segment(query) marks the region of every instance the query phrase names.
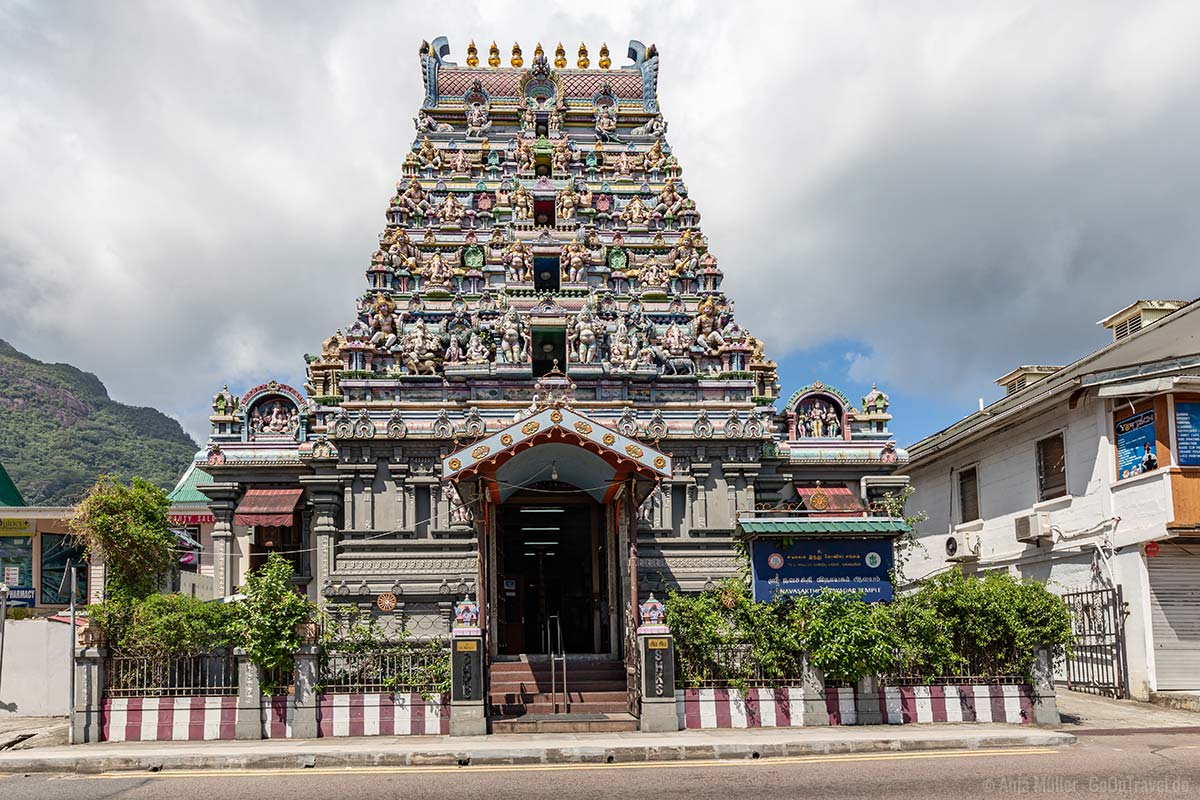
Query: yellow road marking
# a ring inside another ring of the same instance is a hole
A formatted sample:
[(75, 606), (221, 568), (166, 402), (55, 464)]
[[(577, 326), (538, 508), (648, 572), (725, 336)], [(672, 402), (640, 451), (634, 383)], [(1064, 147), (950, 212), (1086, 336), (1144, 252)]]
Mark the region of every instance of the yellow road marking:
[(777, 766), (782, 765), (835, 763), (854, 761), (882, 761), (1010, 756), (1048, 755), (1060, 752), (1054, 747), (1025, 747), (1021, 748), (882, 753), (862, 753), (725, 760), (690, 760), (619, 763), (587, 763), (453, 766), (447, 765), (423, 766), (259, 769), (224, 770), (220, 769), (167, 771), (152, 773), (147, 771), (102, 773), (91, 775), (72, 775), (67, 777), (74, 780), (148, 778), (168, 779), (173, 778), (257, 777), (293, 775), (404, 774), (474, 773), (620, 769), (704, 768), (761, 765)]

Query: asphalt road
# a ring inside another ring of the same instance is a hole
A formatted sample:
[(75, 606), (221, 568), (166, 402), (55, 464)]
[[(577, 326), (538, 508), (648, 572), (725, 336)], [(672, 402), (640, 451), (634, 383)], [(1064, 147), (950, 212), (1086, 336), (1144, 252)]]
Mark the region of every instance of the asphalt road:
[(341, 800), (472, 798), (536, 800), (608, 797), (703, 800), (748, 797), (782, 800), (786, 798), (921, 800), (976, 800), (1017, 797), (1160, 798), (1200, 798), (1200, 734), (1193, 729), (1177, 732), (1159, 731), (1114, 735), (1080, 734), (1080, 743), (1072, 747), (868, 754), (740, 761), (580, 766), (425, 767), (343, 771), (202, 772), (88, 776), (42, 775), (0, 777), (0, 798), (16, 800), (120, 800), (207, 798), (226, 800)]

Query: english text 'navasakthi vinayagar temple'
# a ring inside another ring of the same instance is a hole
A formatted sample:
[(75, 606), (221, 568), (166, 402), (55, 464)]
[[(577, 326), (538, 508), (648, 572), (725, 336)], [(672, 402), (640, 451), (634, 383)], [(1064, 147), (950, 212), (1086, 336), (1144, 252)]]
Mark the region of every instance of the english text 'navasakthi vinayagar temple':
[(491, 659), (546, 652), (549, 620), (560, 626), (566, 652), (621, 658), (640, 601), (669, 590), (698, 591), (736, 573), (738, 521), (780, 512), (805, 518), (810, 530), (871, 517), (876, 498), (906, 481), (894, 473), (908, 458), (890, 439), (887, 396), (876, 389), (858, 403), (817, 380), (784, 401), (765, 345), (735, 318), (733, 302), (722, 290), (723, 271), (669, 140), (657, 93), (657, 48), (630, 41), (623, 67), (602, 47), (593, 65), (584, 46), (571, 66), (561, 45), (548, 57), (539, 45), (527, 60), (516, 46), (504, 65), (494, 44), (485, 59), (470, 45), (464, 65), (453, 63), (444, 37), (419, 47), (420, 77), (425, 90), (412, 147), (396, 157), (403, 164), (377, 248), (363, 250), (367, 285), (338, 329), (307, 359), (307, 381), (302, 390), (268, 380), (238, 396), (225, 389), (214, 397), (210, 440), (178, 492), (193, 493), (215, 597), (228, 596), (272, 550), (290, 558), (308, 595), (327, 608), (349, 605), (371, 610), (386, 628), (432, 638), (449, 635), (456, 603), (473, 599)]

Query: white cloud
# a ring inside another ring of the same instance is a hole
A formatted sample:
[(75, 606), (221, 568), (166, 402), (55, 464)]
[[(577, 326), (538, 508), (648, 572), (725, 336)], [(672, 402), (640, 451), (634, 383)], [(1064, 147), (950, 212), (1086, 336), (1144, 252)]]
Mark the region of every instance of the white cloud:
[(100, 375), (118, 399), (155, 405), (179, 416), (201, 438), (208, 398), (227, 379), (235, 389), (271, 377), (295, 380), (323, 337), (349, 320), (423, 94), (416, 54), (420, 40), (446, 34), (459, 61), (472, 37), (484, 52), (494, 38), (505, 57), (516, 39), (530, 56), (539, 35), (549, 51), (561, 39), (572, 57), (581, 39), (595, 52), (604, 40), (620, 65), (629, 37), (657, 43), (662, 54), (661, 98), (675, 148), (739, 312), (777, 353), (832, 340), (858, 340), (863, 347), (850, 366), (856, 379), (972, 400), (1013, 363), (1069, 360), (1099, 341), (1092, 322), (1137, 296), (1194, 296), (1200, 220), (1189, 190), (1200, 176), (1200, 50), (1200, 7), (1162, 3), (810, 4), (610, 3), (602, 7), (506, 2), (451, 4), (39, 4), (0, 5), (0, 336), (41, 359), (66, 360)]

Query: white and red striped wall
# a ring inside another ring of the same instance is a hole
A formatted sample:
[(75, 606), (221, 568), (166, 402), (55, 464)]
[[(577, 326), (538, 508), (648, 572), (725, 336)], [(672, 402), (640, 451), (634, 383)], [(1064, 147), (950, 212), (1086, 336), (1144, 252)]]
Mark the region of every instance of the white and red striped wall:
[(366, 694), (319, 694), (318, 726), (320, 736), (404, 735), (444, 735), (449, 733), (450, 719), (450, 704), (446, 696), (436, 696), (426, 699), (417, 693), (403, 694), (370, 693)]
[(198, 697), (147, 697), (113, 698), (103, 700), (101, 711), (101, 736), (104, 741), (184, 741), (234, 739), (238, 698), (231, 696), (202, 696)]
[[(989, 722), (1015, 724), (1032, 724), (1034, 701), (1032, 687), (1026, 684), (1016, 685), (989, 684), (985, 685), (948, 685), (881, 687), (878, 691), (878, 700), (884, 724), (951, 722)], [(756, 688), (743, 691), (735, 689), (691, 689), (676, 691), (676, 706), (681, 728), (700, 729), (774, 727), (798, 727), (803, 724), (800, 688)], [(854, 687), (825, 689), (825, 703), (831, 725), (857, 725), (861, 699)]]

